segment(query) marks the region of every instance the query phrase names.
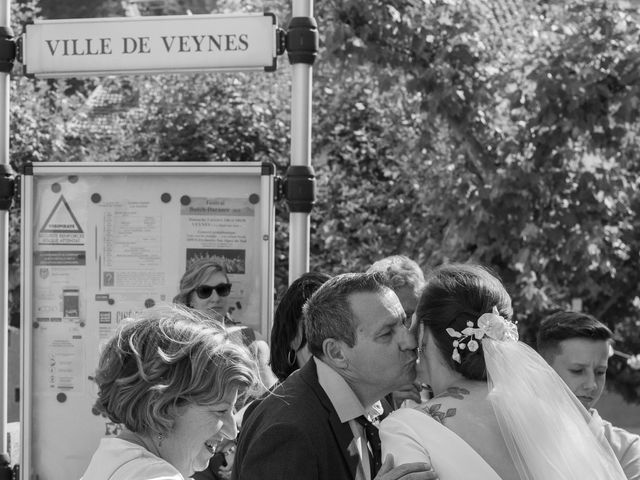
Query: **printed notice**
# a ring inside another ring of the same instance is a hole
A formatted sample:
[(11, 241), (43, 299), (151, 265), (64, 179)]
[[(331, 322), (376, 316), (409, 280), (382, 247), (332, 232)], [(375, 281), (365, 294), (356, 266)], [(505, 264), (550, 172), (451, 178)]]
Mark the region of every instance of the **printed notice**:
[(35, 346), (40, 354), (38, 358), (40, 363), (34, 372), (37, 376), (44, 376), (44, 381), (33, 382), (41, 389), (60, 391), (80, 391), (84, 389), (84, 359), (83, 338), (80, 332), (74, 332), (54, 321), (40, 321), (40, 326), (34, 333)]
[(154, 267), (161, 264), (162, 245), (161, 241), (162, 229), (162, 215), (150, 211), (148, 202), (141, 201), (137, 202), (124, 202), (117, 204), (110, 203), (104, 206), (104, 251), (103, 249), (105, 267), (121, 268), (133, 265)]
[(86, 255), (83, 250), (67, 251), (34, 251), (34, 293), (37, 300), (34, 304), (34, 311), (37, 321), (50, 321), (54, 319), (76, 322), (82, 322), (84, 318), (84, 300), (81, 296), (85, 293), (82, 288), (85, 283), (85, 275)]
[(150, 291), (162, 288), (165, 284), (165, 274), (163, 270), (163, 219), (162, 212), (153, 207), (148, 201), (122, 201), (120, 202), (106, 202), (97, 206), (102, 210), (99, 228), (102, 232), (99, 254), (100, 259), (99, 284), (102, 289), (128, 290), (132, 289)]
[[(191, 197), (189, 204), (181, 206), (181, 225), (186, 265), (198, 260), (207, 258), (224, 266), (233, 285), (228, 304), (228, 312), (234, 320), (241, 321), (247, 325), (259, 328), (259, 316), (257, 306), (250, 306), (248, 296), (253, 291), (255, 279), (259, 277), (257, 266), (253, 260), (256, 249), (256, 242), (260, 241), (257, 231), (255, 208), (246, 198), (213, 198)], [(250, 272), (247, 265), (252, 265), (254, 269)]]
[(59, 195), (58, 199), (49, 213), (38, 233), (38, 243), (41, 245), (79, 245), (84, 244), (84, 232), (76, 216), (71, 207), (63, 195)]
[(254, 215), (255, 217), (254, 207), (246, 199), (220, 198), (191, 198), (190, 204), (181, 206), (182, 226), (187, 233), (187, 244), (192, 247), (213, 248), (233, 250), (246, 250), (248, 242), (248, 235), (253, 229)]

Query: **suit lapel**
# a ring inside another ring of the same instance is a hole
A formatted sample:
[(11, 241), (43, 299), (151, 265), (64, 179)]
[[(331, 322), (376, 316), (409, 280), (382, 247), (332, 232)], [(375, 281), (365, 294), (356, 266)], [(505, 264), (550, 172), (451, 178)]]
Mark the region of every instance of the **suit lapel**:
[(300, 372), (302, 378), (309, 386), (327, 412), (330, 426), (333, 433), (340, 452), (351, 474), (352, 478), (355, 478), (359, 460), (359, 456), (357, 448), (354, 442), (354, 438), (353, 433), (349, 424), (341, 422), (335, 409), (329, 398), (324, 390), (320, 385), (318, 381), (315, 361), (311, 358)]

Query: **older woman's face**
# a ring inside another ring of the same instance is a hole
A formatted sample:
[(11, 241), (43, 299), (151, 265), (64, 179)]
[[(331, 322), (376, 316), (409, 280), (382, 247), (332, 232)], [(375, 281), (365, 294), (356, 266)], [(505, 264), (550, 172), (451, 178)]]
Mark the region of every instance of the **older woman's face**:
[(175, 421), (173, 428), (167, 435), (160, 448), (160, 452), (163, 458), (179, 470), (185, 478), (191, 477), (195, 472), (204, 470), (208, 465), (210, 459), (214, 454), (216, 446), (224, 439), (234, 439), (237, 434), (237, 427), (233, 416), (234, 412), (234, 406), (237, 400), (237, 388), (231, 388), (224, 397), (221, 403), (209, 405), (188, 405), (184, 407)]
[[(191, 308), (207, 313), (214, 311), (222, 315), (225, 315), (227, 311), (227, 307), (229, 296), (222, 297), (214, 290), (212, 290), (210, 296), (201, 299), (195, 290), (190, 294), (189, 300)], [(212, 272), (209, 276), (205, 278), (201, 285), (205, 285), (213, 287), (228, 283), (228, 280), (225, 274), (221, 272)]]

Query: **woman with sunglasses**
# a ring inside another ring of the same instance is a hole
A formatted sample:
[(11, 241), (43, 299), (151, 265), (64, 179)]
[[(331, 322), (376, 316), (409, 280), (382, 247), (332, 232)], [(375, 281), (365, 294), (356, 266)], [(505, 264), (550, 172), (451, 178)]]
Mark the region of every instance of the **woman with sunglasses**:
[[(174, 303), (183, 304), (194, 309), (207, 314), (227, 326), (227, 331), (239, 335), (243, 343), (248, 347), (257, 363), (261, 382), (267, 388), (278, 382), (269, 365), (269, 345), (252, 328), (240, 324), (232, 319), (228, 311), (228, 302), (232, 287), (226, 270), (224, 266), (211, 259), (202, 259), (189, 264), (180, 282), (180, 292), (173, 298)], [(207, 470), (195, 474), (193, 478), (197, 480), (222, 480), (230, 478), (230, 469), (233, 462), (234, 443), (230, 442), (218, 450), (210, 462)], [(237, 418), (242, 419), (241, 412)]]
[(217, 314), (223, 317), (226, 324), (232, 320), (228, 314), (228, 298), (232, 287), (225, 269), (222, 265), (209, 259), (205, 259), (190, 263), (180, 281), (180, 291), (174, 299), (174, 303), (183, 304), (202, 312), (210, 314), (215, 318), (220, 318)]
[(243, 343), (253, 352), (261, 370), (261, 379), (266, 387), (270, 387), (276, 380), (268, 365), (269, 359), (269, 347), (262, 336), (251, 328), (233, 320), (228, 311), (228, 302), (232, 287), (225, 267), (211, 259), (207, 258), (190, 263), (179, 283), (180, 292), (173, 299), (174, 303), (182, 304), (204, 313), (228, 327), (228, 332), (237, 332), (241, 334)]

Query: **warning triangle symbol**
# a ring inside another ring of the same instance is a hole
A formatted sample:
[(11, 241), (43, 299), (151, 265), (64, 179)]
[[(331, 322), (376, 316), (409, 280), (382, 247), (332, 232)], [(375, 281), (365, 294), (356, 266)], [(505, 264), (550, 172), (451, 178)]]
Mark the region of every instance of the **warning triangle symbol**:
[(83, 233), (83, 231), (63, 195), (61, 195), (49, 215), (40, 231), (42, 233)]

